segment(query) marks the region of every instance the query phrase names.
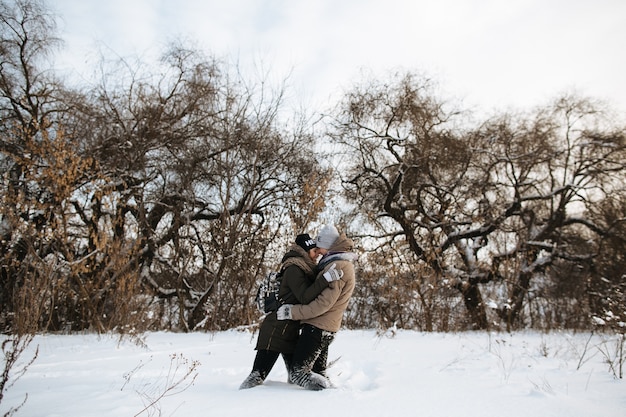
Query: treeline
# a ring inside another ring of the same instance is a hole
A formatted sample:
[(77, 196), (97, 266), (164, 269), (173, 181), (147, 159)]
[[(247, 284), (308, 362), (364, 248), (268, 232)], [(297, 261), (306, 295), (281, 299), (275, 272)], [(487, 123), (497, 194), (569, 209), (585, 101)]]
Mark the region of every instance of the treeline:
[(332, 139), (343, 146), (348, 156), (342, 175), (346, 199), (355, 205), (352, 215), (366, 225), (367, 237), (375, 246), (361, 275), (359, 310), (376, 315), (376, 322), (429, 330), (506, 328), (585, 328), (601, 323), (623, 331), (625, 319), (626, 261), (625, 130), (612, 115), (591, 100), (567, 95), (544, 107), (525, 113), (503, 113), (469, 125), (462, 113), (433, 96), (427, 82), (403, 75), (391, 81), (371, 81), (347, 94), (332, 124)]
[(328, 215), (359, 244), (358, 286), (345, 323), (350, 327), (398, 327), (432, 331), (497, 328), (586, 328), (599, 324), (617, 327), (624, 321), (626, 254), (625, 128), (599, 104), (580, 97), (561, 97), (549, 106), (520, 114), (503, 113), (477, 122), (436, 96), (429, 80), (408, 74), (362, 81), (322, 118), (286, 113), (282, 89), (248, 81), (226, 63), (180, 44), (165, 50), (159, 67), (134, 67), (125, 62), (103, 64), (100, 82), (78, 88), (59, 78), (45, 61), (56, 51), (55, 19), (40, 1), (1, 1), (0, 91), (0, 199), (0, 327), (4, 333), (28, 333), (38, 331), (113, 331), (130, 334), (151, 330), (219, 330), (252, 324), (260, 318), (252, 302), (259, 278), (276, 265), (290, 240), (301, 231), (312, 232)]

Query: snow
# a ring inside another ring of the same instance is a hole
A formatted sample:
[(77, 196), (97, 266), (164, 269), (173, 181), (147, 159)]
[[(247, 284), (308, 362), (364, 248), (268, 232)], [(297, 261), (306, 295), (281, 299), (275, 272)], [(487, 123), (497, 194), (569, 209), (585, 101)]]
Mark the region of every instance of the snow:
[[(519, 416), (622, 417), (626, 415), (626, 387), (624, 381), (614, 377), (599, 347), (615, 348), (616, 339), (605, 335), (573, 334), (565, 332), (546, 334), (534, 332), (508, 333), (471, 332), (442, 334), (395, 330), (380, 334), (372, 330), (340, 330), (330, 348), (330, 362), (335, 361), (327, 372), (336, 388), (322, 391), (309, 391), (286, 383), (285, 365), (279, 360), (264, 385), (247, 390), (238, 390), (239, 385), (250, 372), (255, 353), (256, 333), (232, 330), (214, 333), (150, 333), (135, 341), (107, 335), (38, 335), (20, 358), (26, 362), (39, 346), (38, 358), (7, 392), (0, 406), (0, 415), (29, 397), (16, 416), (78, 417), (99, 416), (243, 416), (252, 413), (260, 415), (335, 416), (412, 416), (515, 417)], [(148, 405), (177, 382), (181, 383), (152, 407)]]

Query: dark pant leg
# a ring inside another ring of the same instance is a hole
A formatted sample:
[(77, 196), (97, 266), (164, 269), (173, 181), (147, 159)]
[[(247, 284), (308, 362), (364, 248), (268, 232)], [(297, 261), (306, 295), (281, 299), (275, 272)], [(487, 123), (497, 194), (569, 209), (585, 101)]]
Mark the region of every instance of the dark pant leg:
[[(328, 357), (328, 344), (327, 344), (322, 348), (318, 357), (314, 363), (312, 369), (313, 372), (326, 376), (327, 363)], [(324, 340), (322, 338), (322, 343)], [(324, 343), (321, 344), (324, 345)]]
[(312, 371), (321, 375), (326, 376), (329, 346), (332, 342), (334, 340), (335, 334), (334, 332), (322, 331), (321, 337), (320, 352), (313, 366)]
[(329, 345), (334, 339), (335, 333), (322, 330), (314, 326), (308, 324), (304, 324), (295, 350), (293, 361), (294, 367), (320, 373), (324, 373), (327, 365), (328, 349)]
[(297, 343), (293, 358), (293, 367), (307, 372), (311, 370), (314, 363), (318, 356), (321, 343), (321, 329), (320, 329), (308, 324), (302, 325), (300, 336)]
[(254, 362), (253, 367), (253, 371), (258, 371), (262, 379), (264, 380), (270, 372), (279, 356), (278, 352), (267, 350), (258, 350)]
[[(325, 373), (325, 369), (327, 354), (321, 352), (327, 352), (328, 347), (334, 337), (334, 333), (325, 331), (310, 325), (304, 323), (301, 333), (294, 355), (292, 379), (295, 383), (307, 389), (316, 390), (320, 390), (328, 387), (329, 383), (324, 374), (320, 375), (313, 369), (319, 359), (319, 365), (315, 368)], [(320, 361), (320, 354), (324, 357)]]
[(284, 353), (280, 354), (282, 355), (285, 365), (286, 368), (288, 372), (288, 374), (292, 371), (293, 363), (293, 354), (291, 353)]

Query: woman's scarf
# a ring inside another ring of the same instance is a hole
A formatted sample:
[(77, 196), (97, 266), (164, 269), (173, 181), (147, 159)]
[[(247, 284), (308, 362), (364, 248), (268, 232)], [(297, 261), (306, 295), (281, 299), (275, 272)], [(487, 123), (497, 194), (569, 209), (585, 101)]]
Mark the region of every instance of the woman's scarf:
[(291, 256), (285, 260), (282, 264), (281, 269), (285, 269), (290, 266), (294, 265), (300, 268), (306, 274), (313, 274), (317, 265), (315, 261), (311, 259), (307, 252), (302, 248), (296, 244), (290, 248), (290, 252), (296, 252), (299, 256)]

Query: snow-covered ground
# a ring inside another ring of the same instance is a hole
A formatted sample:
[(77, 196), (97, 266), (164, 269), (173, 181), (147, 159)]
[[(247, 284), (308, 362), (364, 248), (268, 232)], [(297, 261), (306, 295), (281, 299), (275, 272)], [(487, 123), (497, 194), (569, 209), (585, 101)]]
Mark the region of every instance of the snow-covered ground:
[[(439, 334), (399, 331), (381, 335), (372, 330), (356, 331), (341, 330), (330, 348), (330, 360), (335, 361), (328, 371), (335, 388), (317, 392), (287, 384), (285, 367), (280, 359), (264, 385), (247, 390), (238, 390), (239, 385), (249, 372), (253, 362), (256, 334), (236, 331), (185, 334), (151, 333), (143, 337), (143, 345), (111, 336), (83, 335), (44, 335), (36, 337), (22, 357), (26, 361), (39, 346), (38, 358), (6, 394), (0, 406), (0, 415), (29, 397), (16, 416), (82, 417), (95, 416), (210, 416), (223, 417), (252, 415), (271, 416), (383, 416), (544, 417), (626, 417), (626, 382), (614, 377), (606, 361), (615, 348), (615, 339), (595, 335), (589, 342), (589, 334), (553, 333), (471, 333)], [(598, 347), (609, 348), (603, 354)]]

